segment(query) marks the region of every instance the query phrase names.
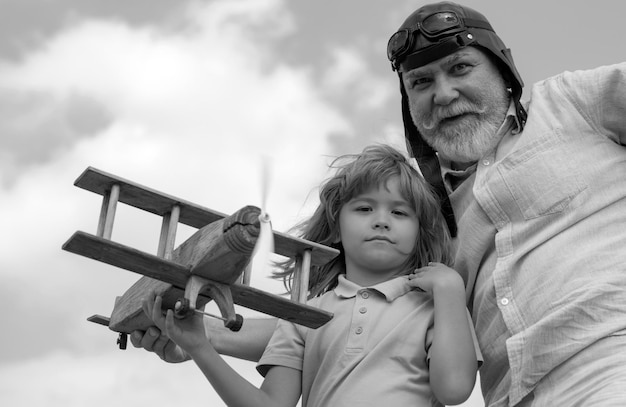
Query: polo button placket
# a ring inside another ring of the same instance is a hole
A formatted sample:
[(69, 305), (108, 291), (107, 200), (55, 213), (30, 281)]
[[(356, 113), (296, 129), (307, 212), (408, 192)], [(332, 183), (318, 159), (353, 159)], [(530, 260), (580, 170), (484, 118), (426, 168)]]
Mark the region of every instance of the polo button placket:
[(372, 301), (372, 293), (366, 289), (362, 289), (357, 294), (355, 300), (351, 325), (350, 330), (351, 334), (349, 336), (345, 352), (353, 354), (362, 352), (366, 347), (369, 334), (369, 329), (371, 322), (369, 316), (368, 307), (364, 305), (368, 302)]

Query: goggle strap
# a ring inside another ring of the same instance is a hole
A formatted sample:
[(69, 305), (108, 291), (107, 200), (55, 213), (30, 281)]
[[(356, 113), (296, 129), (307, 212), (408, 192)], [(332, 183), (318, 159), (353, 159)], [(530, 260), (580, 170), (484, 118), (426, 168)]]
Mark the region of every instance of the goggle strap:
[(468, 18), (464, 18), (463, 21), (466, 27), (476, 28), (488, 30), (494, 32), (495, 32), (489, 22), (481, 20), (474, 19)]
[(399, 66), (399, 72), (407, 72), (425, 65), (442, 58), (453, 53), (459, 49), (469, 45), (476, 41), (473, 39), (465, 39), (459, 34), (444, 41), (432, 46), (409, 55), (405, 59)]

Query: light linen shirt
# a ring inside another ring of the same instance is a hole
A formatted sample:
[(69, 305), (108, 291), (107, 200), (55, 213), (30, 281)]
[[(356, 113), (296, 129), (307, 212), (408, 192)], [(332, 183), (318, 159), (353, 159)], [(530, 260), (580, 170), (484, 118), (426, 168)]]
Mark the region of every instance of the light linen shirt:
[[(258, 365), (258, 370), (264, 375), (272, 365), (285, 366), (302, 371), (302, 405), (308, 407), (443, 406), (433, 396), (429, 386), (428, 355), (431, 343), (434, 314), (433, 303), (430, 295), (412, 289), (405, 275), (371, 287), (361, 287), (347, 280), (341, 274), (338, 286), (332, 291), (311, 300), (309, 304), (335, 313), (333, 319), (319, 329), (309, 329), (283, 320), (279, 321), (277, 329)], [(481, 359), (478, 349), (477, 358)]]
[(582, 398), (560, 399), (589, 377), (578, 353), (600, 343), (613, 344), (614, 362), (601, 362), (622, 364), (609, 373), (626, 378), (626, 259), (626, 67), (625, 63), (586, 71), (567, 72), (534, 85), (527, 110), (529, 114), (523, 132), (514, 136), (509, 130), (504, 139), (507, 144), (478, 161), (475, 171), (450, 196), (459, 228), (455, 268), (464, 276), (476, 331), (484, 360), (480, 376), (487, 406), (517, 405), (539, 385), (545, 405), (576, 405)]

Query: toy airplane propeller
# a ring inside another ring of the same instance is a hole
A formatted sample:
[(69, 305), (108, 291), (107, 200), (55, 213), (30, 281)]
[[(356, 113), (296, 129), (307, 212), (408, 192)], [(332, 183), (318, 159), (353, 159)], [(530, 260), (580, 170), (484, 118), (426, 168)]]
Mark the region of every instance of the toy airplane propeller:
[(269, 255), (274, 252), (274, 242), (270, 215), (266, 212), (269, 187), (270, 174), (269, 161), (268, 157), (263, 157), (261, 176), (261, 193), (262, 199), (261, 212), (259, 216), (260, 228), (259, 236), (250, 260), (244, 271), (242, 278), (244, 284), (249, 285), (250, 281), (250, 275), (254, 272), (253, 267), (266, 267), (269, 263)]
[[(127, 334), (135, 330), (144, 330), (153, 324), (141, 309), (142, 297), (151, 289), (163, 297), (163, 309), (175, 309), (176, 315), (181, 318), (201, 310), (211, 299), (217, 303), (224, 325), (234, 331), (239, 330), (243, 321), (233, 308), (235, 304), (312, 328), (319, 328), (334, 316), (328, 312), (306, 305), (310, 265), (324, 265), (339, 254), (338, 250), (271, 230), (266, 212), (254, 206), (247, 206), (228, 216), (90, 167), (74, 182), (76, 186), (104, 196), (96, 236), (79, 230), (61, 247), (65, 250), (144, 275), (121, 296), (117, 297), (110, 319), (97, 314), (87, 319), (104, 325), (119, 333), (118, 344), (123, 350), (126, 346)], [(118, 201), (163, 217), (159, 244), (156, 256), (110, 240)], [(296, 260), (296, 271), (290, 300), (249, 286), (249, 276), (242, 276), (256, 248), (261, 256), (268, 256), (273, 244), (275, 253)], [(199, 229), (174, 250), (176, 229), (178, 222)], [(257, 247), (261, 233), (270, 231), (270, 239), (265, 239), (264, 248)]]

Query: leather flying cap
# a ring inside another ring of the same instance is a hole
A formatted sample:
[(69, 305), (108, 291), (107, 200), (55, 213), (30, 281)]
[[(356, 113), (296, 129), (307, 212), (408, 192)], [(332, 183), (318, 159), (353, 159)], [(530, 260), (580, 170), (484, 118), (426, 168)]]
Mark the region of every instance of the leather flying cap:
[(501, 73), (511, 90), (511, 96), (515, 104), (518, 121), (523, 127), (527, 115), (520, 102), (523, 86), (523, 82), (514, 64), (511, 52), (497, 35), (484, 15), (470, 8), (451, 2), (440, 2), (423, 6), (412, 13), (392, 36), (388, 42), (387, 55), (393, 70), (397, 71), (400, 82), (400, 88), (402, 100), (402, 114), (408, 151), (416, 159), (425, 178), (433, 187), (440, 198), (442, 209), (452, 235), (456, 236), (456, 225), (450, 204), (441, 175), (440, 167), (435, 151), (423, 139), (413, 122), (409, 111), (408, 98), (403, 85), (402, 74), (411, 70), (428, 64), (468, 46), (478, 47), (489, 55), (493, 56)]

